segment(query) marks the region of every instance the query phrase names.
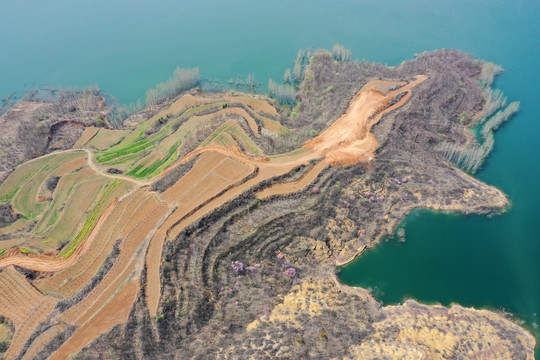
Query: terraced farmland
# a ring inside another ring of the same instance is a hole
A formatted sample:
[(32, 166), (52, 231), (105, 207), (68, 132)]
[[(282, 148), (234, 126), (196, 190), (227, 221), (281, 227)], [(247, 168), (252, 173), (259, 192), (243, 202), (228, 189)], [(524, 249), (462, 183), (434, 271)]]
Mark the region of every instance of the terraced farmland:
[[(6, 294), (18, 292), (9, 284), (15, 281), (31, 284), (11, 266), (15, 265), (43, 274), (32, 281), (35, 302), (43, 303), (42, 322), (50, 315), (51, 327), (33, 337), (33, 341), (22, 351), (22, 345), (34, 330), (35, 322), (24, 323), (24, 310), (13, 322), (17, 330), (7, 358), (19, 353), (26, 358), (39, 353), (44, 346), (74, 327), (75, 331), (63, 345), (52, 354), (52, 358), (61, 358), (78, 351), (102, 332), (127, 319), (129, 306), (136, 298), (141, 271), (146, 267), (146, 287), (149, 310), (155, 316), (159, 301), (161, 255), (165, 242), (173, 239), (190, 224), (263, 181), (286, 173), (299, 164), (307, 162), (319, 156), (309, 151), (285, 155), (277, 161), (267, 158), (257, 143), (262, 129), (285, 135), (289, 131), (279, 123), (276, 109), (260, 98), (246, 96), (202, 97), (185, 95), (156, 115), (131, 130), (112, 130), (88, 127), (71, 150), (51, 154), (23, 164), (0, 186), (0, 195), (3, 201), (12, 203), (14, 210), (24, 215), (20, 220), (4, 229), (4, 235), (13, 237), (0, 259)], [(198, 156), (197, 161), (187, 173), (162, 193), (155, 193), (141, 180), (163, 177)], [(6, 306), (5, 316), (14, 315), (13, 302)], [(120, 175), (107, 171), (108, 166), (120, 169), (125, 173)], [(21, 334), (19, 328), (23, 322), (27, 333)], [(23, 240), (16, 235), (28, 235)]]
[[(33, 358), (67, 359), (119, 325), (131, 321), (143, 322), (154, 330), (139, 337), (167, 334), (160, 327), (168, 306), (179, 305), (178, 317), (195, 310), (196, 304), (185, 300), (193, 291), (190, 284), (171, 297), (171, 286), (164, 279), (179, 268), (185, 269), (182, 276), (198, 278), (193, 284), (201, 284), (200, 294), (215, 302), (224, 292), (213, 292), (224, 273), (221, 262), (243, 246), (228, 244), (223, 234), (207, 243), (197, 237), (189, 244), (181, 243), (183, 238), (199, 231), (227, 231), (228, 224), (262, 253), (275, 251), (272, 242), (281, 243), (279, 236), (263, 229), (249, 234), (245, 229), (234, 229), (234, 217), (241, 213), (251, 219), (251, 210), (258, 216), (257, 207), (262, 203), (272, 207), (274, 199), (313, 195), (313, 191), (304, 191), (314, 182), (326, 183), (325, 173), (331, 166), (362, 163), (367, 169), (373, 160), (377, 143), (371, 129), (385, 114), (406, 104), (412, 95), (413, 88), (426, 78), (417, 76), (416, 81), (370, 81), (356, 94), (346, 113), (319, 135), (295, 150), (269, 156), (263, 149), (270, 149), (276, 138), (288, 136), (295, 132), (281, 124), (279, 111), (268, 101), (260, 96), (221, 94), (196, 95), (185, 94), (144, 121), (131, 123), (132, 129), (117, 130), (87, 127), (73, 149), (50, 154), (20, 165), (0, 186), (0, 201), (10, 204), (22, 217), (0, 231), (3, 240), (0, 255), (0, 313), (14, 325), (15, 332), (5, 359)], [(213, 229), (212, 216), (230, 213), (218, 230)], [(187, 257), (181, 264), (169, 262), (172, 251), (181, 251)], [(182, 331), (198, 332), (195, 320), (187, 320)], [(281, 221), (282, 216), (269, 212), (260, 222)], [(236, 209), (245, 199), (250, 199), (251, 205)], [(260, 268), (260, 263), (249, 267), (250, 271)], [(28, 278), (14, 266), (28, 271)], [(404, 92), (399, 101), (394, 101), (396, 94)], [(260, 236), (269, 240), (257, 245)], [(276, 207), (274, 213), (282, 214), (283, 209)], [(145, 351), (138, 349), (138, 358)], [(230, 284), (229, 295), (235, 291)]]

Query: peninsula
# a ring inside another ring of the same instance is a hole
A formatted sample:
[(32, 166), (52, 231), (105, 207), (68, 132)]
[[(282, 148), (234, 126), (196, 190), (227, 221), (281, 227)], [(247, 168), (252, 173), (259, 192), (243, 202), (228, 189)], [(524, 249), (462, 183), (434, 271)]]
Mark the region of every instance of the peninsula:
[(115, 123), (118, 115), (98, 89), (58, 93), (47, 101), (34, 92), (0, 116), (0, 157), (0, 349), (5, 359), (275, 359), (363, 359), (534, 358), (535, 337), (500, 313), (458, 306), (424, 305), (410, 299), (396, 306), (383, 306), (365, 289), (344, 286), (335, 277), (336, 266), (346, 264), (387, 236), (408, 213), (417, 208), (484, 214), (498, 213), (508, 206), (508, 198), (499, 190), (472, 177), (493, 148), (493, 132), (519, 108), (519, 103), (506, 104), (501, 93), (490, 88), (495, 75), (503, 69), (455, 50), (440, 50), (422, 54), (396, 67), (350, 60), (340, 51), (319, 50), (312, 54), (303, 53), (296, 79), (289, 72), (283, 85), (270, 82), (270, 97), (252, 93), (203, 91), (196, 70), (178, 71), (170, 82), (150, 91), (146, 106)]

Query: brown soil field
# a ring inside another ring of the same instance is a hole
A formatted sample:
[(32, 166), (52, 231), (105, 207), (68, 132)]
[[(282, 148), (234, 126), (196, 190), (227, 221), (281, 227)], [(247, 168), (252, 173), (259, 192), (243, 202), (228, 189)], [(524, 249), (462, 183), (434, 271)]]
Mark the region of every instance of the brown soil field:
[[(80, 261), (66, 270), (62, 276), (65, 280), (59, 283), (57, 278), (55, 283), (61, 285), (54, 288), (54, 292), (65, 297), (72, 295), (84, 287), (89, 282), (100, 267), (109, 252), (110, 252), (115, 241), (128, 236), (129, 232), (136, 228), (141, 218), (136, 214), (144, 214), (152, 210), (156, 205), (156, 201), (149, 197), (141, 202), (145, 206), (139, 207), (135, 204), (136, 211), (133, 211), (127, 206), (128, 211), (125, 211), (121, 220), (117, 222), (118, 226), (114, 229), (103, 229), (98, 236), (101, 244), (95, 244), (95, 239), (92, 246), (84, 256), (85, 261)], [(126, 225), (129, 221), (130, 224)]]
[(162, 203), (153, 207), (149, 212), (142, 214), (135, 214), (134, 217), (138, 215), (139, 222), (126, 236), (120, 248), (120, 253), (113, 266), (104, 278), (82, 301), (65, 312), (61, 317), (64, 321), (74, 324), (81, 324), (96, 313), (99, 308), (111, 297), (128, 278), (132, 272), (138, 261), (143, 262), (143, 257), (138, 254), (138, 250), (145, 247), (144, 242), (148, 235), (166, 212), (168, 208), (166, 204)]
[(135, 300), (137, 295), (139, 286), (137, 277), (126, 284), (106, 303), (102, 307), (91, 319), (78, 328), (72, 336), (55, 352), (51, 355), (50, 359), (56, 359), (63, 360), (69, 358), (71, 354), (75, 354), (97, 337), (108, 329), (127, 320), (131, 307), (127, 304), (132, 304)]
[(178, 198), (186, 192), (195, 183), (222, 161), (226, 160), (226, 155), (220, 153), (208, 151), (201, 156), (191, 170), (170, 188), (162, 194), (164, 200), (171, 204), (176, 202)]
[(38, 354), (54, 337), (62, 332), (66, 327), (62, 324), (52, 326), (43, 333), (36, 338), (36, 339), (28, 349), (25, 354), (22, 358), (22, 360), (31, 360), (35, 359)]
[[(333, 165), (349, 165), (361, 162), (366, 163), (374, 159), (374, 153), (378, 144), (376, 138), (370, 131), (371, 127), (378, 122), (382, 115), (405, 104), (412, 94), (410, 89), (427, 78), (420, 74), (416, 80), (393, 91), (388, 91), (391, 87), (400, 86), (404, 82), (395, 82), (375, 80), (368, 83), (359, 91), (352, 101), (346, 113), (319, 135), (305, 143), (304, 147), (312, 149), (323, 155)], [(408, 91), (397, 103), (390, 105), (390, 100), (404, 91)]]
[(4, 357), (7, 359), (14, 358), (24, 345), (36, 326), (46, 318), (56, 303), (57, 299), (43, 295), (38, 291), (27, 281), (25, 277), (10, 266), (0, 272), (0, 295), (0, 315), (9, 319), (13, 324), (15, 328), (15, 332), (10, 346)]
[[(105, 218), (101, 229), (88, 238), (93, 243), (84, 254), (85, 261), (78, 261), (61, 271), (56, 272), (53, 276), (36, 281), (36, 286), (42, 291), (50, 291), (67, 296), (76, 292), (86, 284), (88, 278), (93, 276), (111, 250), (115, 240), (124, 236), (124, 229), (127, 223), (132, 217), (132, 209), (136, 209), (145, 199), (145, 194), (143, 190), (137, 190), (135, 193), (121, 201), (118, 205), (111, 209), (110, 215)], [(87, 280), (81, 280), (82, 277)]]

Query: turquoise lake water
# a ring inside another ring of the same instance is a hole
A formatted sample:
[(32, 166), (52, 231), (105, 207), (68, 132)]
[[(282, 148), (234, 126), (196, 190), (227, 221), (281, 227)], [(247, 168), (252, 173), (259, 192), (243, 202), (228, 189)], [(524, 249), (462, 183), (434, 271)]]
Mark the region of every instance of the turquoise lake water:
[(495, 150), (477, 177), (500, 188), (509, 196), (512, 206), (505, 214), (493, 218), (436, 214), (424, 211), (415, 212), (405, 220), (407, 240), (404, 245), (391, 240), (361, 256), (358, 260), (343, 269), (340, 276), (345, 283), (379, 289), (374, 293), (386, 304), (400, 303), (407, 296), (426, 302), (459, 303), (467, 306), (503, 308), (513, 313), (531, 328), (540, 321), (540, 239), (539, 232), (540, 171), (538, 149), (540, 142), (540, 4), (539, 0), (507, 1), (464, 0), (442, 1), (422, 0), (406, 1), (283, 1), (229, 1), (203, 0), (191, 2), (161, 0), (153, 1), (81, 1), (77, 0), (15, 1), (0, 0), (0, 97), (36, 86), (83, 86), (95, 83), (125, 103), (144, 97), (146, 89), (169, 77), (176, 67), (200, 67), (203, 76), (212, 78), (253, 74), (264, 85), (270, 77), (280, 79), (286, 67), (291, 67), (298, 48), (329, 48), (338, 41), (352, 50), (354, 58), (396, 65), (422, 51), (440, 48), (457, 48), (502, 65), (506, 70), (494, 85), (504, 90), (510, 101), (521, 100), (521, 112), (497, 132)]

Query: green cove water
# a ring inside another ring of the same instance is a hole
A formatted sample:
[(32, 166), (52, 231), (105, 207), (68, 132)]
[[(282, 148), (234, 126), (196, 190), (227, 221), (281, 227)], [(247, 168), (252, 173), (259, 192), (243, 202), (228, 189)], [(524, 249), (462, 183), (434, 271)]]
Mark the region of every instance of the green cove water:
[(352, 50), (354, 58), (396, 65), (420, 52), (441, 48), (456, 48), (501, 65), (507, 69), (494, 85), (503, 90), (508, 100), (521, 100), (521, 111), (497, 132), (495, 150), (477, 176), (482, 180), (503, 190), (511, 201), (511, 208), (503, 215), (490, 218), (415, 211), (404, 222), (407, 241), (403, 244), (390, 240), (369, 251), (341, 270), (340, 277), (344, 283), (372, 288), (380, 300), (387, 304), (399, 303), (409, 296), (423, 302), (458, 303), (468, 306), (507, 309), (532, 329), (537, 325), (540, 312), (540, 242), (539, 229), (540, 171), (538, 151), (540, 136), (540, 2), (536, 0), (479, 0), (327, 1), (317, 0), (229, 1), (203, 0), (193, 1), (81, 0), (16, 1), (0, 0), (0, 97), (39, 86), (79, 87), (94, 84), (126, 103), (144, 97), (147, 89), (168, 78), (176, 67), (199, 67), (203, 78), (253, 75), (264, 87), (270, 77), (280, 81), (285, 68), (291, 67), (298, 48), (331, 48), (337, 41)]

